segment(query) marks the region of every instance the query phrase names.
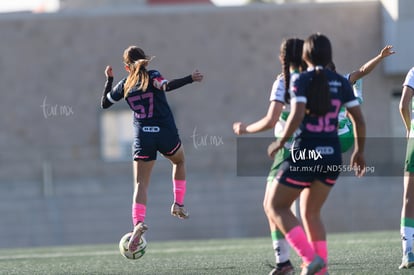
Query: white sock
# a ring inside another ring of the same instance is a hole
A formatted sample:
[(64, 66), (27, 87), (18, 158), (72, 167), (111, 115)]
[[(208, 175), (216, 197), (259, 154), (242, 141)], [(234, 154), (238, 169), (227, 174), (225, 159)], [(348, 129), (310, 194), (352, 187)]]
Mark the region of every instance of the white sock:
[(273, 243), (273, 247), (275, 251), (275, 255), (276, 263), (283, 263), (289, 260), (290, 256), (290, 247), (286, 239), (281, 239), (277, 240), (274, 240)]
[(401, 226), (401, 231), (400, 229), (401, 234), (402, 244), (403, 254), (405, 255), (411, 252), (412, 252), (413, 242), (414, 228), (412, 227), (405, 226)]

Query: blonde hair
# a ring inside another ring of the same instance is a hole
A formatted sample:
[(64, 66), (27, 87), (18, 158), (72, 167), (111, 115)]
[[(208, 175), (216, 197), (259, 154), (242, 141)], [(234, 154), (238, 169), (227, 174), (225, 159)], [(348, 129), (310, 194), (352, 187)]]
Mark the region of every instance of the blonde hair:
[(123, 56), (124, 64), (129, 67), (129, 74), (124, 85), (124, 98), (126, 98), (129, 92), (132, 88), (138, 84), (138, 90), (145, 92), (148, 87), (149, 81), (149, 76), (146, 68), (152, 59), (147, 57), (142, 49), (136, 46), (129, 46), (124, 52)]

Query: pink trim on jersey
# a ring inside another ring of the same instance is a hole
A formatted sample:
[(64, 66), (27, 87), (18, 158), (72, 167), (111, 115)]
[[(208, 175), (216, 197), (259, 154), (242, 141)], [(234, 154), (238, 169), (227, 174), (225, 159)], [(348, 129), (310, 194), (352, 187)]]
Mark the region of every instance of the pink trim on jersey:
[(168, 83), (168, 80), (164, 79), (162, 76), (158, 76), (160, 77), (157, 77), (153, 79), (153, 84), (155, 88), (156, 86), (156, 88), (161, 90), (162, 86)]
[(311, 183), (309, 182), (304, 182), (295, 180), (290, 178), (286, 178), (286, 181), (293, 184), (308, 187), (306, 186), (310, 186)]
[(166, 153), (166, 155), (170, 155), (174, 153), (175, 153), (175, 152), (179, 147), (181, 144), (181, 142), (177, 142), (179, 143), (174, 147), (174, 149), (169, 152)]

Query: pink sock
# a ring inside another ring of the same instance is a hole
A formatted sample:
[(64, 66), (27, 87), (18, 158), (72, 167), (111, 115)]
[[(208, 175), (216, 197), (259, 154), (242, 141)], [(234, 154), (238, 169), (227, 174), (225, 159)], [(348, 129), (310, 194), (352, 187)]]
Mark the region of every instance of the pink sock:
[(285, 233), (285, 238), (296, 252), (303, 260), (305, 264), (309, 264), (314, 258), (315, 257), (315, 253), (308, 241), (305, 233), (301, 226), (297, 226), (292, 229), (286, 234)]
[[(325, 261), (326, 267), (328, 263), (328, 255), (327, 242), (325, 241), (315, 241), (310, 243), (312, 244), (311, 245), (317, 255), (318, 255)], [(315, 274), (319, 275), (326, 274), (327, 272), (327, 267), (324, 268), (322, 269), (317, 273)]]
[(133, 224), (134, 226), (138, 224), (138, 222), (144, 222), (146, 214), (146, 205), (137, 203), (133, 203), (132, 208), (132, 216)]
[(173, 186), (174, 198), (174, 202), (181, 205), (184, 205), (184, 199), (186, 191), (186, 180), (173, 180)]

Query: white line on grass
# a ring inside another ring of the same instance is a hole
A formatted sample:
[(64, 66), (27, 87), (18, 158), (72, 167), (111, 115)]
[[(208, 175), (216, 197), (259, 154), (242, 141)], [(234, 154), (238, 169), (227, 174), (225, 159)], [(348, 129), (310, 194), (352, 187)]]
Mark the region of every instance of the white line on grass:
[[(7, 260), (30, 259), (58, 258), (65, 257), (73, 257), (96, 256), (104, 256), (120, 254), (118, 250), (103, 250), (101, 251), (96, 251), (74, 252), (60, 252), (52, 253), (30, 254), (26, 254), (4, 255), (0, 256), (0, 260)], [(232, 246), (217, 246), (205, 247), (167, 248), (150, 249), (147, 253), (156, 254), (187, 252), (199, 252), (218, 251), (240, 249), (244, 249), (247, 247), (244, 245), (234, 245)], [(259, 247), (255, 245), (255, 249)], [(268, 247), (268, 245), (265, 246)]]

